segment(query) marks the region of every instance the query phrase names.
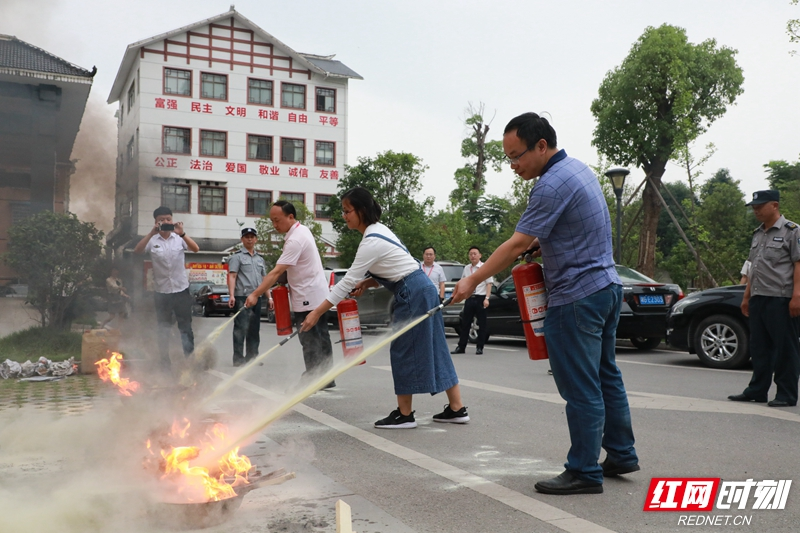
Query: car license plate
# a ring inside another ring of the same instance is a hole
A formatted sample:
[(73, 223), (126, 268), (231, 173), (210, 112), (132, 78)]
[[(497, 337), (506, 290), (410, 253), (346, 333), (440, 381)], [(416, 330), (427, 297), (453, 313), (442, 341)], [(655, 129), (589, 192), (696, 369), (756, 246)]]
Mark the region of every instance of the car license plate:
[(229, 296), (224, 296), (220, 299), (222, 299), (222, 302), (228, 302), (229, 300)]
[(664, 305), (664, 295), (640, 295), (639, 297), (640, 305)]

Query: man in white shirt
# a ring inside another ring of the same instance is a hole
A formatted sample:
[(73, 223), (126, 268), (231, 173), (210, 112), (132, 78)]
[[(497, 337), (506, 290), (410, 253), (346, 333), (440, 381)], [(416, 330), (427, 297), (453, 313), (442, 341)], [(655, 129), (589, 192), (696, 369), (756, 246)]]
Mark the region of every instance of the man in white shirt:
[(438, 289), (440, 301), (444, 300), (446, 276), (441, 266), (437, 263), (435, 263), (435, 250), (431, 245), (423, 250), (423, 260), (422, 269), (423, 271)]
[[(259, 297), (275, 284), (284, 272), (287, 276), (295, 326), (299, 329), (308, 314), (329, 296), (329, 288), (314, 237), (309, 229), (296, 220), (296, 208), (289, 202), (280, 200), (274, 203), (270, 211), (270, 218), (276, 231), (285, 235), (282, 253), (275, 266), (267, 275), (259, 286), (247, 297), (246, 306), (251, 307), (257, 303)], [(306, 369), (305, 375), (325, 372), (333, 365), (332, 348), (327, 321), (324, 317), (309, 331), (299, 333)], [(336, 386), (334, 381), (324, 388), (330, 388)]]
[[(476, 343), (476, 355), (482, 355), (487, 335), (487, 320), (486, 309), (489, 305), (489, 299), (494, 279), (490, 277), (478, 284), (473, 294), (465, 300), (461, 323), (459, 345), (450, 353), (455, 354), (463, 354), (469, 340), (469, 332), (474, 318), (477, 317), (478, 335)], [(465, 266), (462, 275), (462, 279), (476, 272), (483, 264), (480, 260), (482, 254), (477, 246), (472, 246), (469, 250), (469, 258), (470, 264)]]
[(169, 350), (169, 338), (173, 313), (176, 319), (181, 338), (184, 355), (188, 357), (194, 350), (194, 339), (191, 324), (191, 315), (192, 299), (189, 293), (189, 282), (185, 267), (185, 251), (198, 252), (199, 248), (195, 241), (185, 234), (182, 221), (173, 223), (171, 209), (163, 206), (156, 209), (153, 214), (155, 222), (150, 232), (139, 241), (134, 250), (135, 254), (149, 253), (152, 263), (152, 270), (155, 289), (155, 307), (158, 326), (158, 342), (161, 368), (170, 369)]

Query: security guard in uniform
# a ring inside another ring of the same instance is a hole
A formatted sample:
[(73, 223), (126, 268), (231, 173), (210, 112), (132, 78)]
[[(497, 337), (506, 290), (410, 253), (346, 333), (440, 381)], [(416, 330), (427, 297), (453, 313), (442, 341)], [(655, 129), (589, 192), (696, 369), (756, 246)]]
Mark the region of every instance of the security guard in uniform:
[(751, 264), (741, 307), (742, 313), (749, 317), (750, 331), (750, 352), (753, 368), (753, 375), (747, 388), (740, 394), (729, 396), (728, 400), (766, 403), (773, 376), (777, 389), (775, 399), (767, 403), (771, 407), (796, 406), (798, 398), (798, 381), (800, 377), (800, 307), (800, 226), (787, 220), (779, 211), (779, 190), (755, 191), (752, 201), (746, 205), (751, 206), (757, 219), (762, 223), (754, 232), (748, 259)]
[[(266, 263), (262, 256), (255, 251), (255, 245), (257, 241), (257, 232), (255, 228), (249, 227), (241, 229), (241, 239), (243, 247), (231, 256), (228, 261), (228, 285), (230, 297), (229, 306), (238, 311), (244, 305), (247, 298), (261, 283), (266, 276)], [(239, 366), (254, 359), (258, 354), (260, 339), (260, 320), (263, 297), (259, 297), (257, 304), (240, 313), (234, 320), (233, 339), (233, 366)], [(243, 351), (246, 338), (246, 353)], [(270, 300), (270, 308), (273, 306)]]

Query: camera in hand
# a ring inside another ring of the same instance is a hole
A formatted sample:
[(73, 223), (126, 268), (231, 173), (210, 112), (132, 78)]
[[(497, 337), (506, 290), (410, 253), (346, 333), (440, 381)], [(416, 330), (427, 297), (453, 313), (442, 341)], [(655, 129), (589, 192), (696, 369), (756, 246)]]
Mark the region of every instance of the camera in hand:
[(173, 224), (167, 223), (163, 223), (159, 225), (159, 231), (173, 231), (175, 227), (175, 225)]

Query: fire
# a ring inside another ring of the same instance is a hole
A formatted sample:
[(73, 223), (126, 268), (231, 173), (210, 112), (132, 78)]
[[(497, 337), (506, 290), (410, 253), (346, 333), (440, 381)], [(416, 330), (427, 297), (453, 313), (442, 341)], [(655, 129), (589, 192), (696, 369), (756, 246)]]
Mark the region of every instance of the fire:
[(127, 396), (131, 396), (132, 392), (136, 392), (140, 386), (138, 382), (128, 380), (130, 379), (120, 377), (120, 370), (121, 366), (120, 362), (123, 358), (122, 354), (116, 352), (112, 352), (111, 358), (98, 361), (94, 364), (98, 366), (98, 376), (104, 381), (111, 381), (114, 385), (118, 387), (120, 393)]
[[(224, 425), (218, 423), (204, 433), (200, 446), (169, 446), (169, 449), (162, 449), (161, 479), (170, 482), (178, 493), (188, 501), (217, 501), (237, 496), (234, 487), (248, 484), (247, 476), (252, 467), (250, 460), (245, 456), (238, 454), (238, 447), (224, 455), (212, 469), (190, 463), (204, 455), (219, 449), (225, 449), (227, 430)], [(181, 440), (187, 440), (187, 432), (190, 426), (189, 421), (184, 418), (183, 423), (174, 422), (169, 436)], [(149, 450), (151, 444), (148, 439), (147, 445)]]

